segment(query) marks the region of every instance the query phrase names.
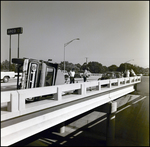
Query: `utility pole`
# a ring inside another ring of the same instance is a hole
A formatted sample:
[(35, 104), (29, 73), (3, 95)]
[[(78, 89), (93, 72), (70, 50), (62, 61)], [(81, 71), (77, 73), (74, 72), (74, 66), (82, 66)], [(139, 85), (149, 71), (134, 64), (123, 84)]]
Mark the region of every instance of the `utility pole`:
[(88, 64), (88, 57), (86, 57), (86, 64)]

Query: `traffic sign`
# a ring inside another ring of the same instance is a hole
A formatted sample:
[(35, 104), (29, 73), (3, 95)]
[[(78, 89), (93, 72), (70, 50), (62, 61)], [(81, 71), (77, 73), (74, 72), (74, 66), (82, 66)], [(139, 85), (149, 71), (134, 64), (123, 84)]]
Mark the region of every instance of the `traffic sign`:
[(7, 35), (20, 34), (24, 33), (23, 32), (23, 28), (21, 27), (17, 27), (19, 28), (13, 28), (7, 29)]

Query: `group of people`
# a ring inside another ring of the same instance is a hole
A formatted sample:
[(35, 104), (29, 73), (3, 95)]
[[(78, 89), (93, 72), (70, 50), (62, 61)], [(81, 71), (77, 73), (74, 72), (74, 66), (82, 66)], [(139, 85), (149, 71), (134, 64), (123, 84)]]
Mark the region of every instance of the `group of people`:
[(122, 75), (125, 77), (131, 77), (136, 76), (135, 71), (134, 73), (133, 69), (129, 69), (131, 70), (125, 70), (124, 74)]
[[(71, 71), (70, 69), (69, 75), (70, 79), (70, 84), (76, 82), (74, 81), (75, 75), (75, 71), (73, 67)], [(87, 69), (85, 69), (83, 75), (83, 81), (86, 82), (87, 81), (88, 73)]]

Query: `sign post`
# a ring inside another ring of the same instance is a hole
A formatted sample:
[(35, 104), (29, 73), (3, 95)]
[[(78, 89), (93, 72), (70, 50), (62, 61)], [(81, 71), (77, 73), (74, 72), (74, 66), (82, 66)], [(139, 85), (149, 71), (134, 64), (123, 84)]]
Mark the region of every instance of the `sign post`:
[(19, 28), (13, 28), (7, 29), (7, 35), (10, 35), (10, 42), (9, 55), (9, 72), (10, 70), (11, 56), (11, 35), (13, 35), (18, 34), (18, 59), (19, 57), (19, 34), (21, 34), (23, 33), (23, 28), (21, 27), (17, 27)]
[(9, 53), (9, 70), (10, 72), (10, 67), (11, 55), (11, 34), (10, 36), (10, 40)]

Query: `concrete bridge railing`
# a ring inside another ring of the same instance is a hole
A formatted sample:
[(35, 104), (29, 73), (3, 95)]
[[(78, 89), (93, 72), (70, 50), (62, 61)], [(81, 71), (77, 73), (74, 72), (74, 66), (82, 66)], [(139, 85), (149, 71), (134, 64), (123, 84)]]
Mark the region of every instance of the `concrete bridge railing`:
[[(26, 114), (38, 111), (55, 106), (73, 101), (97, 94), (104, 92), (109, 92), (110, 90), (117, 89), (121, 87), (141, 82), (141, 77), (139, 76), (135, 76), (137, 77), (120, 78), (116, 79), (104, 80), (94, 81), (81, 83), (69, 84), (54, 86), (41, 87), (37, 88), (20, 90), (1, 92), (1, 121), (4, 121), (8, 119), (20, 116)], [(51, 95), (51, 97), (52, 98), (34, 102), (26, 104), (25, 100), (27, 98), (44, 96), (46, 95)], [(76, 94), (71, 94), (74, 90)], [(64, 94), (66, 93), (71, 93), (68, 95)]]
[[(72, 118), (96, 108), (100, 108), (106, 104), (105, 111), (108, 115), (107, 119), (109, 123), (107, 131), (107, 141), (109, 144), (114, 137), (114, 125), (114, 113), (117, 109), (117, 105), (114, 100), (125, 95), (134, 91), (134, 85), (141, 82), (141, 77), (131, 77), (127, 78), (121, 78), (115, 79), (94, 81), (81, 83), (60, 85), (56, 86), (50, 86), (38, 88), (20, 90), (1, 92), (1, 146), (8, 146), (13, 144), (26, 138), (36, 134), (42, 131), (59, 124), (64, 124), (64, 122)], [(41, 97), (42, 100), (29, 103), (25, 102), (26, 98), (30, 98), (33, 97)], [(48, 96), (48, 97), (45, 100), (44, 96)], [(59, 128), (63, 131), (64, 129)], [(113, 134), (110, 136), (108, 135)]]

